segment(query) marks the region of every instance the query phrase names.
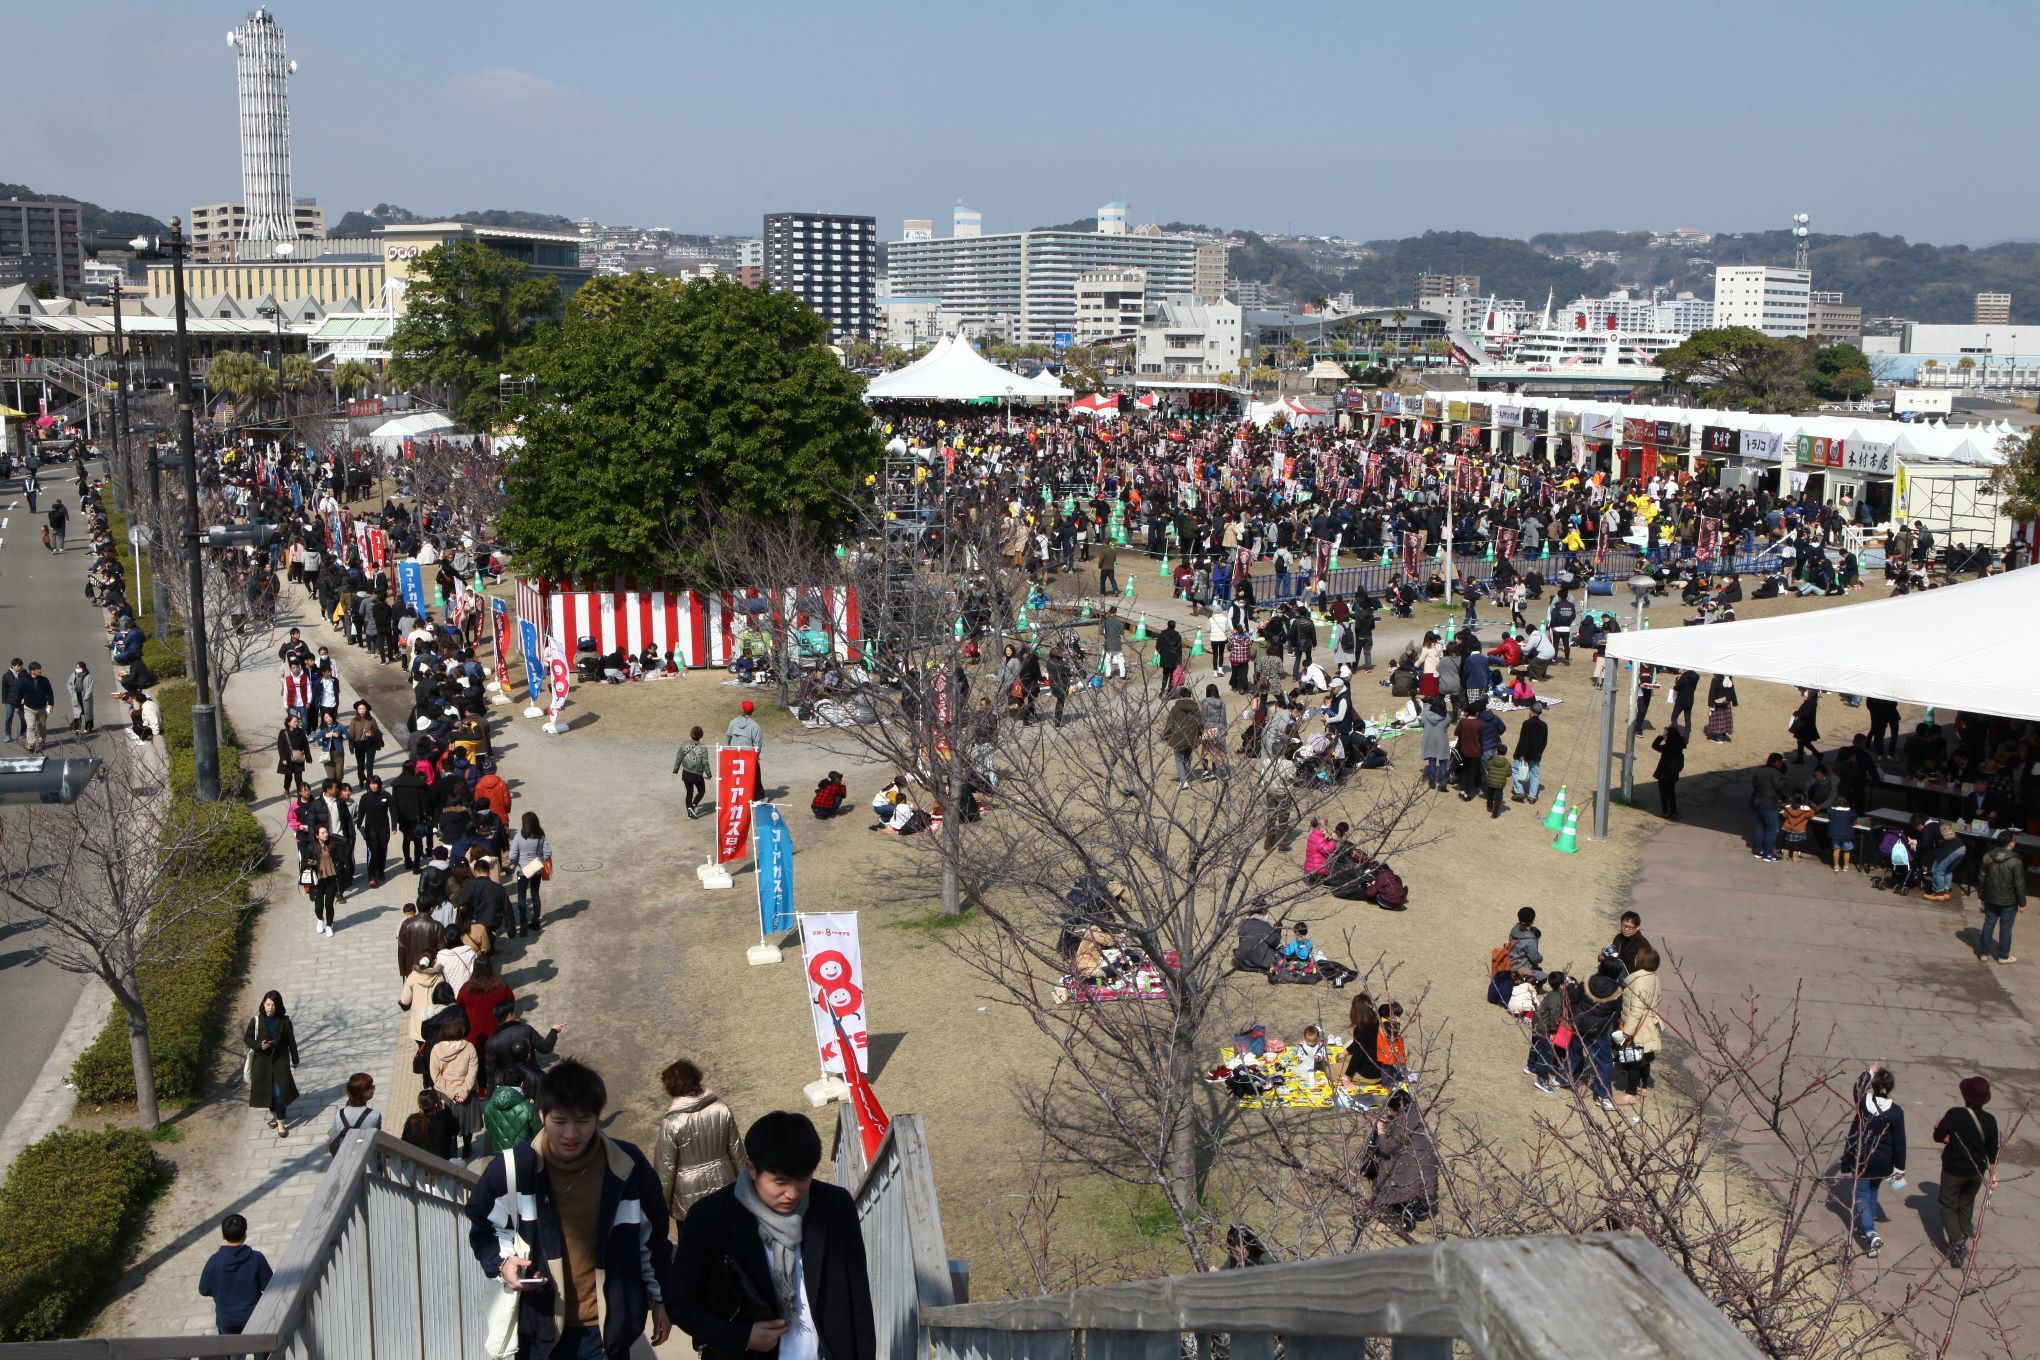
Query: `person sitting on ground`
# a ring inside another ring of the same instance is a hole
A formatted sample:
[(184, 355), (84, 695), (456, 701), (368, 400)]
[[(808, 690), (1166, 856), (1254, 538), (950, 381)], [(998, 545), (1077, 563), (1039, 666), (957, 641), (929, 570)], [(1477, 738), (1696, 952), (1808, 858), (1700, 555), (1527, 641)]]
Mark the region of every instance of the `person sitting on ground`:
[(811, 811), (818, 820), (830, 819), (838, 815), (847, 797), (847, 788), (840, 773), (832, 770), (817, 784), (811, 803)]
[(1264, 903), (1257, 902), (1238, 925), (1234, 967), (1239, 971), (1266, 973), (1279, 962), (1280, 929), (1269, 919), (1269, 907)]

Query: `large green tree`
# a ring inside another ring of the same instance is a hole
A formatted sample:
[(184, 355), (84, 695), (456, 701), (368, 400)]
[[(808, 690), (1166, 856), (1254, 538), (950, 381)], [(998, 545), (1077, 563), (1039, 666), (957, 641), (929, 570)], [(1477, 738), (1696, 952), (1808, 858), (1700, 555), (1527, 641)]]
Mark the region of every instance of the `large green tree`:
[(1990, 486), (2002, 499), (2001, 508), (2004, 515), (2017, 523), (2029, 523), (2040, 518), (2040, 426), (2022, 432), (2005, 435), (1999, 442), (2000, 465), (1992, 471)]
[(464, 426), (474, 430), (488, 430), (497, 418), (499, 375), (523, 370), (523, 355), (542, 324), (559, 313), (559, 292), (555, 279), (527, 276), (521, 264), (477, 242), (464, 240), (424, 250), (411, 264), (405, 314), (391, 337), (389, 375), (394, 387), (437, 386), (446, 390), (449, 405)]
[(790, 294), (755, 291), (718, 278), (691, 282), (640, 274), (595, 279), (573, 297), (560, 324), (545, 331), (528, 355), (535, 391), (520, 407), (523, 444), (507, 465), (502, 531), (525, 566), (538, 574), (603, 576), (675, 569), (699, 580), (749, 523), (798, 521), (820, 535), (833, 535), (852, 519), (882, 452), (857, 378), (827, 348), (827, 323)]
[(1689, 388), (1697, 404), (1737, 409), (1788, 410), (1805, 398), (1808, 342), (1767, 336), (1752, 327), (1729, 327), (1694, 332), (1685, 342), (1659, 356), (1656, 362), (1672, 383)]
[(1874, 382), (1868, 358), (1858, 347), (1846, 344), (1834, 344), (1821, 347), (1814, 352), (1806, 381), (1813, 395), (1825, 401), (1859, 401), (1872, 391)]

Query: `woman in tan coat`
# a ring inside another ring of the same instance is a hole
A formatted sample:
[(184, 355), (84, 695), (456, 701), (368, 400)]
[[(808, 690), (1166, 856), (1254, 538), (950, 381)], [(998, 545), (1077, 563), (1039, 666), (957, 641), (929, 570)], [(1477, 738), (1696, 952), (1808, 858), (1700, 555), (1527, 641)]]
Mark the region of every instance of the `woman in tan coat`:
[(443, 972), (431, 954), (422, 954), (414, 960), (415, 966), (407, 976), (400, 991), (398, 1006), (405, 1014), (405, 1033), (415, 1043), (423, 1042), (423, 1022), (440, 1009), (432, 1003), (432, 995), (436, 987), (445, 980)]
[(661, 1122), (654, 1163), (675, 1223), (683, 1219), (689, 1207), (712, 1192), (735, 1182), (744, 1155), (738, 1126), (730, 1109), (711, 1091), (705, 1090), (702, 1070), (684, 1058), (669, 1065), (662, 1074), (662, 1082), (672, 1100)]
[[(1662, 1046), (1662, 1023), (1658, 1008), (1661, 1000), (1661, 984), (1657, 971), (1661, 960), (1653, 946), (1645, 945), (1637, 950), (1631, 971), (1623, 985), (1617, 1049), (1634, 1048), (1640, 1055), (1637, 1061), (1617, 1064), (1615, 1104), (1638, 1108), (1653, 1084), (1651, 1067)], [(1631, 1123), (1640, 1122), (1640, 1110), (1630, 1109)]]
[(470, 1043), (466, 1013), (457, 1007), (449, 1010), (439, 1026), (439, 1039), (430, 1050), (428, 1071), (432, 1087), (443, 1096), (458, 1119), (461, 1137), (461, 1158), (473, 1157), (473, 1136), (482, 1126), (483, 1098), (480, 1091), (481, 1063), (474, 1045)]

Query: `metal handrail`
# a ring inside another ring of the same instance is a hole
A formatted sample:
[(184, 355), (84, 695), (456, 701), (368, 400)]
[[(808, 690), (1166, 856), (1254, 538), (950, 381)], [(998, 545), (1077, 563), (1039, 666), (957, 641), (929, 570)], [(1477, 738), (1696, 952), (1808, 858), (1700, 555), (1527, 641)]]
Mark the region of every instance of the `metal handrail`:
[[(1271, 1355), (1278, 1337), (1290, 1354), (1332, 1354), (1321, 1343), (1393, 1338), (1395, 1357), (1449, 1357), (1453, 1340), (1464, 1342), (1481, 1360), (1537, 1360), (1557, 1356), (1619, 1355), (1632, 1360), (1751, 1360), (1757, 1353), (1735, 1327), (1650, 1243), (1636, 1234), (1606, 1234), (1455, 1241), (1257, 1267), (1248, 1286), (1232, 1271), (1108, 1285), (1035, 1298), (966, 1304), (928, 1310), (922, 1316), (932, 1358), (1048, 1353), (1020, 1339), (1053, 1337), (1055, 1354), (1083, 1354), (1094, 1360), (1177, 1355), (1183, 1335), (1228, 1335), (1232, 1355)], [(1082, 1350), (1070, 1348), (1081, 1332)]]

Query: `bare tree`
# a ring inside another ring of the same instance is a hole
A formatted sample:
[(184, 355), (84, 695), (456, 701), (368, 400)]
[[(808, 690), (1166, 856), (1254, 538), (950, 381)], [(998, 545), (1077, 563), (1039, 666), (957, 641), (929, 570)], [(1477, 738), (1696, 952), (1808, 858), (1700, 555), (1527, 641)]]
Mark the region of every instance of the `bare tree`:
[(473, 538), (478, 544), (488, 542), (504, 503), (503, 460), (492, 437), (432, 437), (415, 443), (409, 465), (411, 491), (420, 509), (431, 514), (435, 527)]
[(113, 743), (104, 768), (70, 804), (6, 808), (0, 815), (0, 892), (42, 920), (46, 927), (45, 959), (66, 971), (97, 976), (126, 1016), (135, 1078), (138, 1122), (145, 1131), (157, 1126), (159, 1114), (140, 980), (143, 966), (176, 961), (183, 926), (198, 918), (215, 918), (223, 925), (242, 909), (247, 879), (264, 848), (236, 849), (243, 838), (227, 834), (235, 809), (229, 804), (170, 799), (152, 750)]
[[(262, 569), (249, 548), (202, 546), (200, 552), (200, 597), (196, 605), (205, 620), (206, 662), (215, 687), (222, 692), (232, 677), (270, 649), (270, 635), (281, 616), (273, 576)], [(192, 550), (177, 529), (158, 523), (157, 542), (175, 545), (165, 555), (162, 580), (176, 615), (186, 621), (193, 617), (191, 573), (180, 553)], [(181, 506), (167, 501), (163, 519), (181, 518)], [(187, 653), (193, 644), (193, 631), (185, 628)]]

